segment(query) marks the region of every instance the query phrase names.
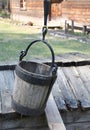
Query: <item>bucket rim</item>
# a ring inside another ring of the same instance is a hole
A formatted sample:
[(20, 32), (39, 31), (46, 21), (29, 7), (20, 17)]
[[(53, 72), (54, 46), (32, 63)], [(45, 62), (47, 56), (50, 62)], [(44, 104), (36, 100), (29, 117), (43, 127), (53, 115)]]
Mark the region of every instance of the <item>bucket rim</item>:
[(43, 65), (49, 68), (50, 69), (51, 67), (50, 66), (43, 63), (36, 62), (32, 61), (23, 61), (25, 60), (21, 61), (17, 64), (16, 69), (18, 66), (18, 70), (19, 68), (23, 73), (33, 76), (31, 77), (35, 77), (38, 76), (41, 80), (42, 77), (46, 79), (47, 78), (52, 78), (52, 73), (52, 71), (50, 71), (51, 73), (50, 73), (47, 75), (34, 73), (30, 71), (28, 71), (20, 66), (21, 63), (24, 62), (30, 62), (36, 64)]
[[(20, 62), (16, 67), (15, 72), (18, 77), (23, 80), (31, 84), (43, 86), (50, 86), (52, 79), (55, 79), (56, 77), (56, 75), (53, 76), (51, 72), (49, 75), (47, 75), (39, 74), (30, 72), (24, 69), (20, 66)], [(38, 64), (35, 62), (34, 62), (34, 63)], [(47, 66), (46, 63), (45, 66)]]

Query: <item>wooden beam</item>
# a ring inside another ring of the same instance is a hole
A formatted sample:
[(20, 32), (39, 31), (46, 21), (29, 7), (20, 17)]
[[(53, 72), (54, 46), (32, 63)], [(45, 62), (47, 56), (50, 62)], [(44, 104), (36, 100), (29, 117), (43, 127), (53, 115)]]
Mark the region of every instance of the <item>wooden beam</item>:
[(50, 130), (66, 130), (65, 126), (59, 112), (53, 97), (51, 92), (49, 99), (48, 98), (47, 104), (45, 110), (46, 115), (48, 123)]

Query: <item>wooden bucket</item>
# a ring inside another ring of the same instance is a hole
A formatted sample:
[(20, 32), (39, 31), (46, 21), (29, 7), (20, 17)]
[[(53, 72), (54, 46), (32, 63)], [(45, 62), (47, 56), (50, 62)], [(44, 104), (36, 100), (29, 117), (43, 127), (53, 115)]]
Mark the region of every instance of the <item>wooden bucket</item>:
[[(20, 56), (19, 59), (20, 61), (16, 67), (15, 72), (15, 83), (13, 93), (12, 106), (14, 109), (16, 111), (24, 115), (39, 115), (43, 113), (45, 108), (46, 104), (48, 98), (53, 85), (56, 79), (57, 75), (56, 76), (57, 68), (57, 67), (54, 62), (54, 53), (50, 45), (45, 41), (40, 40), (36, 40), (36, 41), (31, 42), (28, 47), (27, 47), (25, 51), (22, 51)], [(30, 61), (24, 61), (22, 60), (24, 56), (26, 56), (27, 53), (29, 48), (30, 48), (32, 44), (36, 43), (40, 42), (41, 42), (47, 45), (49, 48), (51, 52), (52, 56), (52, 62), (51, 66), (49, 66), (45, 64), (38, 63)]]

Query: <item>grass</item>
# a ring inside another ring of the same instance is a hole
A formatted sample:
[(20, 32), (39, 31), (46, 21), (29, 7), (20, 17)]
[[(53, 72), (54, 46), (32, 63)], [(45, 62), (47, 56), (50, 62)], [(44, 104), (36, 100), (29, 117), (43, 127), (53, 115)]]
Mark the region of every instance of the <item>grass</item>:
[[(20, 51), (25, 49), (29, 44), (32, 40), (37, 39), (41, 39), (41, 30), (43, 29), (36, 29), (35, 27), (31, 27), (22, 25), (21, 26), (19, 22), (16, 26), (16, 24), (11, 22), (12, 21), (7, 20), (7, 22), (3, 21), (5, 20), (0, 20), (0, 61), (12, 61), (17, 60), (19, 59), (19, 55)], [(55, 54), (55, 55), (59, 55), (61, 53), (78, 52), (90, 55), (90, 44), (82, 43), (78, 41), (74, 40), (63, 39), (55, 37), (50, 36), (46, 38), (54, 50)], [(47, 47), (43, 44), (39, 43), (40, 44), (34, 45), (31, 47), (29, 53), (28, 51), (27, 60), (29, 57), (29, 59), (34, 57), (38, 58), (43, 57), (47, 57), (51, 55), (50, 52)]]
[[(90, 54), (90, 45), (85, 43), (82, 43), (78, 41), (74, 40), (60, 39), (61, 40), (57, 40), (56, 44), (58, 45), (53, 45), (55, 48), (56, 53), (59, 53), (57, 54), (61, 53), (74, 52), (78, 52), (88, 54)], [(53, 42), (54, 42), (54, 41), (53, 40)]]

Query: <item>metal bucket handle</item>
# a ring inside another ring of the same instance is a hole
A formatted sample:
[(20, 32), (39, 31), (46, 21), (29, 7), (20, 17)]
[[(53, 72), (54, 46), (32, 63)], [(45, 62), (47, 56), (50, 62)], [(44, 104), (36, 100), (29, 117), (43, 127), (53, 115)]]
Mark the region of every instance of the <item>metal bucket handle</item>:
[(32, 41), (27, 47), (26, 50), (21, 51), (19, 58), (19, 61), (23, 61), (21, 60), (26, 56), (29, 49), (32, 45), (38, 42), (41, 42), (48, 46), (49, 50), (50, 49), (52, 56), (52, 62), (50, 70), (50, 72), (51, 70), (53, 75), (56, 74), (57, 69), (57, 65), (55, 63), (55, 59), (54, 52), (51, 46), (44, 40), (36, 40)]

